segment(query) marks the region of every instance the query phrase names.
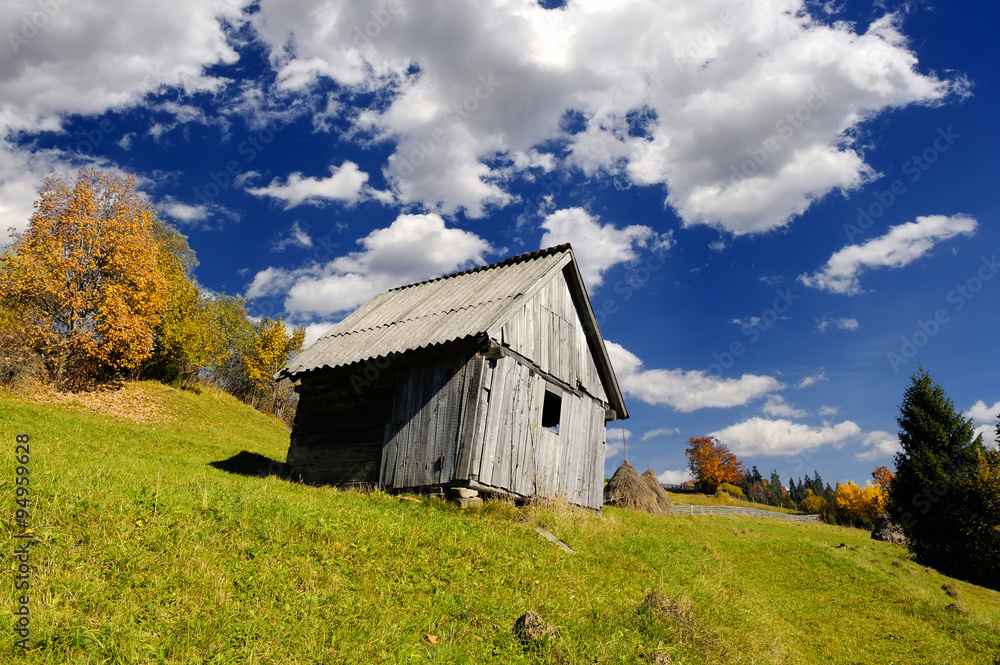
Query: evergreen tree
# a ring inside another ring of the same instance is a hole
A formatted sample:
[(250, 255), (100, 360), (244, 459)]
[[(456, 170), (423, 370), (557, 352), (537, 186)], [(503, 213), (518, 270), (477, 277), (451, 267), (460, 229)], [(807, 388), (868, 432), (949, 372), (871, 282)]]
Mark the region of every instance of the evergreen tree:
[(976, 436), (971, 420), (958, 413), (942, 388), (920, 367), (905, 392), (897, 420), (901, 450), (895, 457), (896, 473), (890, 488), (890, 515), (900, 523), (907, 538), (907, 545), (918, 561), (947, 573), (973, 581), (976, 576), (976, 562), (983, 558), (978, 549), (980, 539), (968, 528), (976, 513), (975, 479), (985, 451), (981, 436)]
[(769, 481), (769, 500), (773, 505), (780, 506), (785, 501), (780, 478), (776, 470), (772, 470)]

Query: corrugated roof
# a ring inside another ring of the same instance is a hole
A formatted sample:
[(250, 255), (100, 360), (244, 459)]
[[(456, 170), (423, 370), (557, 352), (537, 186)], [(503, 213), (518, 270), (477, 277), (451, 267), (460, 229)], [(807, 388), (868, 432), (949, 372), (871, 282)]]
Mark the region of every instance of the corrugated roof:
[(335, 326), (278, 373), (283, 376), (290, 376), (325, 367), (332, 368), (387, 355), (428, 347), (483, 333), (533, 285), (562, 260), (570, 250), (568, 244), (514, 257), (502, 262), (390, 290), (376, 296)]
[(619, 418), (628, 418), (628, 414), (570, 245), (565, 244), (510, 258), (501, 262), (390, 290), (377, 295), (339, 323), (276, 374), (276, 378), (291, 377), (320, 368), (333, 368), (455, 341), (485, 333), (520, 301), (529, 289), (551, 271), (562, 266), (569, 271), (566, 276), (588, 339), (588, 343), (610, 403)]

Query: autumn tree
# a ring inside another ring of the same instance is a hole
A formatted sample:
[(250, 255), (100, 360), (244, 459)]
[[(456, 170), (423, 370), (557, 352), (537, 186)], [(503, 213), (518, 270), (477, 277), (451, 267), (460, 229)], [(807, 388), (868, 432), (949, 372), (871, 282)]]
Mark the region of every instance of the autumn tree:
[(166, 303), (167, 293), (164, 278), (157, 263), (158, 246), (153, 231), (155, 212), (136, 192), (134, 176), (109, 174), (91, 169), (81, 169), (72, 181), (55, 175), (46, 179), (25, 232), (13, 234), (13, 246), (3, 258), (3, 269), (0, 273), (0, 298), (23, 314), (26, 333), (43, 354), (52, 377), (60, 384), (69, 385), (107, 376), (122, 376), (137, 369), (153, 352), (156, 328)]
[(688, 466), (701, 486), (703, 492), (714, 493), (722, 482), (737, 484), (741, 482), (745, 472), (742, 462), (727, 447), (724, 443), (720, 442), (713, 437), (692, 437), (688, 442), (688, 447), (684, 454), (688, 457)]
[(292, 399), (290, 384), (286, 381), (277, 381), (274, 376), (294, 355), (301, 351), (305, 335), (305, 326), (297, 326), (289, 332), (280, 318), (276, 321), (266, 317), (256, 324), (253, 352), (246, 360), (248, 377), (253, 383), (268, 406), (264, 410), (280, 417), (280, 412), (288, 401)]
[(868, 483), (864, 488), (850, 481), (845, 484), (838, 483), (834, 496), (834, 501), (837, 509), (840, 522), (864, 528), (871, 528), (875, 520), (884, 510), (884, 498), (882, 490), (877, 484)]
[(215, 297), (202, 293), (194, 277), (194, 270), (198, 262), (185, 237), (174, 227), (160, 220), (154, 220), (154, 232), (158, 245), (157, 262), (167, 284), (168, 296), (162, 319), (156, 329), (156, 342), (154, 352), (144, 368), (144, 376), (175, 384), (190, 385), (197, 381), (201, 373), (209, 371), (223, 361), (225, 353), (225, 332), (221, 329), (219, 317), (214, 310)]

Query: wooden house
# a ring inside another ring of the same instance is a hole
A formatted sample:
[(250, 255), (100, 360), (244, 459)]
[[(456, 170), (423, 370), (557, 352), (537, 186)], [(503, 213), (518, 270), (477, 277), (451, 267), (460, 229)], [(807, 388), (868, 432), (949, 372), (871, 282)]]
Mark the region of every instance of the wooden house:
[(306, 482), (377, 486), (390, 491), (462, 487), (516, 498), (561, 497), (577, 505), (600, 509), (603, 491), (605, 422), (629, 416), (570, 245), (563, 245), (510, 258), (504, 261), (381, 293), (348, 316), (275, 375), (299, 381), (300, 398), (286, 463)]

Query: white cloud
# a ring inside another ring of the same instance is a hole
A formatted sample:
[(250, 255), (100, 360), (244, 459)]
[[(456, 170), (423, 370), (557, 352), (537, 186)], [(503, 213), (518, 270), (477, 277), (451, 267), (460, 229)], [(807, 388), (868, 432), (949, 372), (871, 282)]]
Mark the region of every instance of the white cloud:
[(330, 201), (339, 201), (350, 204), (359, 200), (363, 188), (369, 177), (367, 173), (362, 172), (354, 162), (346, 161), (339, 167), (330, 167), (331, 175), (327, 178), (304, 177), (300, 172), (292, 173), (283, 184), (279, 178), (274, 179), (265, 187), (246, 189), (248, 193), (260, 197), (269, 197), (284, 201), (286, 210), (303, 204), (322, 205)]
[(155, 204), (156, 209), (165, 216), (183, 225), (190, 226), (199, 226), (206, 229), (219, 228), (219, 221), (224, 219), (230, 222), (236, 222), (240, 221), (239, 215), (221, 205), (214, 203), (192, 205), (178, 200), (170, 195)]
[(613, 462), (617, 456), (626, 452), (625, 446), (632, 436), (631, 430), (627, 428), (617, 427), (607, 429), (605, 439), (605, 458), (606, 462)]
[(601, 285), (604, 273), (616, 264), (634, 261), (639, 257), (636, 248), (654, 244), (657, 249), (667, 249), (673, 244), (670, 236), (660, 237), (648, 226), (632, 225), (620, 229), (611, 224), (601, 224), (583, 209), (578, 207), (555, 211), (547, 216), (540, 225), (545, 231), (539, 247), (544, 248), (572, 242), (575, 256), (584, 279), (590, 288)]
[[(450, 213), (463, 207), (471, 218), (483, 215), (485, 206), (513, 203), (507, 182), (523, 174), (567, 167), (643, 185), (666, 185), (667, 201), (687, 224), (711, 224), (739, 234), (781, 227), (831, 190), (855, 188), (876, 175), (854, 148), (854, 129), (879, 113), (913, 104), (932, 104), (965, 91), (966, 81), (921, 74), (894, 15), (884, 15), (859, 33), (853, 24), (812, 15), (805, 0), (692, 0), (665, 4), (630, 0), (615, 3), (572, 2), (552, 12), (529, 0), (449, 5), (446, 13), (378, 0), (304, 0), (294, 3), (264, 0), (252, 19), (277, 71), (279, 88), (286, 93), (308, 92), (319, 78), (330, 78), (349, 91), (391, 93), (389, 105), (352, 115), (356, 132), (395, 144), (384, 169), (400, 202), (421, 202), (435, 212)], [(559, 123), (569, 109), (579, 113), (583, 131), (570, 135)], [(565, 143), (569, 157), (538, 153), (553, 138)]]
[(320, 337), (330, 330), (335, 324), (330, 322), (320, 322), (306, 325), (306, 332), (303, 345), (303, 349), (307, 348), (317, 341)]
[(260, 298), (285, 294), (284, 307), (292, 315), (298, 317), (311, 315), (329, 317), (355, 308), (378, 293), (394, 287), (427, 279), (486, 262), (484, 256), (492, 250), (489, 243), (474, 233), (447, 227), (439, 214), (401, 215), (388, 227), (377, 229), (357, 242), (364, 248), (323, 264), (315, 264), (296, 270), (271, 267), (257, 273), (247, 289), (247, 297)]
[(668, 405), (681, 412), (687, 412), (710, 407), (724, 408), (742, 405), (783, 388), (783, 384), (773, 377), (745, 374), (740, 379), (723, 379), (709, 375), (699, 370), (685, 371), (680, 369), (668, 370), (659, 369), (643, 370), (641, 360), (618, 344), (606, 341), (605, 345), (611, 358), (619, 384), (624, 392), (646, 403)]
[(45, 24), (25, 38), (23, 19), (42, 12), (36, 0), (8, 0), (0, 17), (0, 34), (8, 51), (0, 68), (0, 175), (0, 216), (18, 229), (25, 228), (44, 176), (64, 171), (69, 157), (83, 157), (100, 141), (114, 142), (118, 130), (111, 122), (95, 123), (76, 144), (79, 155), (66, 155), (51, 151), (38, 154), (12, 141), (40, 131), (63, 132), (64, 117), (98, 115), (110, 109), (124, 109), (145, 104), (146, 94), (172, 87), (188, 95), (219, 90), (227, 82), (206, 72), (209, 65), (235, 62), (238, 56), (229, 43), (223, 23), (236, 27), (242, 23), (242, 2), (185, 0), (167, 4), (109, 0), (99, 3), (55, 3)]
[(646, 441), (653, 438), (674, 434), (678, 434), (681, 430), (678, 428), (659, 428), (645, 432), (642, 437), (642, 441)]
[(808, 376), (804, 378), (797, 384), (796, 388), (803, 389), (828, 380), (824, 370), (821, 369), (817, 374)]
[(770, 395), (761, 410), (766, 414), (774, 417), (797, 418), (805, 417), (808, 413), (803, 410), (794, 408), (789, 404), (779, 395)]
[(827, 445), (839, 448), (848, 440), (861, 434), (861, 429), (857, 424), (849, 420), (834, 425), (824, 424), (820, 427), (815, 427), (782, 419), (772, 420), (754, 417), (710, 434), (727, 444), (734, 453), (744, 456), (757, 455), (793, 455)]
[(859, 329), (859, 323), (855, 318), (837, 317), (829, 317), (825, 316), (821, 319), (817, 320), (817, 329), (821, 332), (826, 332), (827, 328), (833, 327), (840, 330), (845, 330), (854, 331)]
[(897, 268), (905, 266), (929, 253), (936, 244), (959, 235), (973, 235), (978, 225), (975, 219), (962, 215), (946, 216), (945, 215), (917, 216), (915, 221), (891, 227), (885, 235), (872, 239), (862, 245), (849, 245), (833, 254), (825, 266), (819, 271), (810, 275), (800, 275), (798, 280), (806, 286), (852, 296), (863, 292), (858, 278), (866, 269), (882, 267)]
[(995, 402), (992, 406), (988, 405), (982, 400), (978, 400), (972, 407), (963, 414), (967, 418), (971, 418), (975, 424), (995, 423), (1000, 412), (1000, 401)]
[(998, 416), (1000, 413), (1000, 401), (995, 402), (992, 406), (988, 405), (982, 400), (978, 400), (972, 407), (963, 414), (967, 418), (971, 418), (975, 426), (975, 435), (982, 435), (984, 443), (996, 447), (1000, 446), (996, 432), (996, 427)]
[(818, 412), (819, 417), (824, 417), (834, 415), (840, 411), (840, 407), (824, 405), (822, 405)]
[(896, 453), (902, 451), (897, 436), (888, 432), (880, 430), (876, 430), (866, 434), (861, 443), (866, 450), (855, 454), (856, 461), (869, 462), (881, 459), (891, 459)]
[(298, 247), (307, 249), (313, 247), (313, 241), (309, 234), (301, 227), (298, 221), (294, 221), (288, 235), (283, 237), (272, 246), (272, 251), (282, 251), (289, 247)]
[(684, 469), (682, 470), (666, 470), (657, 476), (660, 483), (665, 484), (680, 485), (694, 477), (689, 470)]

